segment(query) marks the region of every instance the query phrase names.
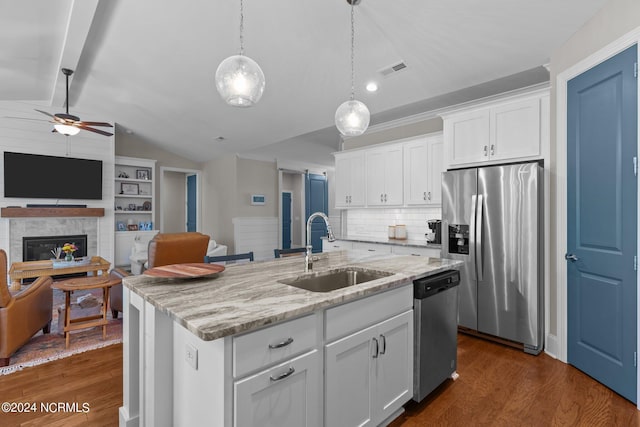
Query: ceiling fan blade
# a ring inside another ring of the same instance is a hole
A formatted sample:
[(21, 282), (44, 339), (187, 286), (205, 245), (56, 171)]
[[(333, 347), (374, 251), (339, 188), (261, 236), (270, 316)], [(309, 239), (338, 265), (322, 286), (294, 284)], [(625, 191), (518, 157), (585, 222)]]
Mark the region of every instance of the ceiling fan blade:
[(57, 118), (53, 115), (49, 113), (42, 110), (35, 109), (35, 111), (39, 112), (48, 116), (55, 119)]
[(81, 129), (89, 131), (100, 134), (106, 136), (111, 136), (114, 134), (105, 131), (93, 128), (86, 126), (83, 124), (76, 124), (75, 126)]
[(27, 120), (45, 122), (50, 122), (49, 120), (43, 119), (37, 119), (24, 117), (8, 116), (4, 116), (1, 118), (12, 119)]
[(77, 123), (83, 125), (96, 126), (109, 127), (113, 127), (110, 123), (102, 122), (101, 122), (82, 121), (81, 121)]

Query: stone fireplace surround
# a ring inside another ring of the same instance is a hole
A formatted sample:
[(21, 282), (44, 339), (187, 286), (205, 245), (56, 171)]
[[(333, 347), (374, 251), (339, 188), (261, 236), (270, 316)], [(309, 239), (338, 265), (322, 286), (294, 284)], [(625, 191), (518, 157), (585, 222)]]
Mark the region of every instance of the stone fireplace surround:
[(87, 256), (94, 256), (98, 255), (98, 219), (81, 217), (67, 218), (51, 217), (53, 218), (13, 218), (9, 220), (9, 259), (13, 262), (19, 262), (23, 261), (23, 237), (53, 236), (64, 235), (72, 235), (87, 234)]

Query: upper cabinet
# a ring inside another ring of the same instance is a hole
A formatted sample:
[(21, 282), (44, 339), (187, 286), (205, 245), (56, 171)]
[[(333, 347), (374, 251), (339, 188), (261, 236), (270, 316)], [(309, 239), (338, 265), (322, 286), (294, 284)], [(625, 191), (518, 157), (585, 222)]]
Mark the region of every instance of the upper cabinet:
[(448, 167), (452, 167), (490, 162), (537, 159), (542, 156), (543, 139), (548, 137), (548, 119), (549, 99), (548, 90), (515, 96), (449, 113), (443, 114), (444, 127), (445, 157)]
[(401, 206), (403, 203), (403, 146), (400, 144), (394, 144), (366, 151), (366, 185), (367, 205), (372, 206)]
[(365, 157), (364, 152), (358, 151), (354, 152), (335, 153), (335, 171), (336, 183), (335, 188), (336, 208), (357, 207), (361, 207), (365, 205), (365, 167), (364, 162)]
[(443, 171), (443, 138), (441, 132), (385, 143), (369, 148), (334, 153), (336, 160), (335, 186), (336, 196), (336, 208), (365, 207), (394, 207), (439, 205), (441, 201), (441, 175)]
[(419, 137), (404, 143), (404, 203), (409, 206), (439, 205), (441, 202), (441, 175), (443, 171), (443, 139), (441, 134), (436, 135)]

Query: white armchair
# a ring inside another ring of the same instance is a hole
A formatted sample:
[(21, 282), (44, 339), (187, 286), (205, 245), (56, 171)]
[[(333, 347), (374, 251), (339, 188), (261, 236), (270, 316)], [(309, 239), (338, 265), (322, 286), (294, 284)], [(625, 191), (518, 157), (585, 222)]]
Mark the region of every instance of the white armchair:
[[(134, 275), (139, 275), (146, 269), (148, 257), (148, 243), (135, 242), (131, 250), (131, 254), (129, 258), (131, 262), (131, 273)], [(217, 256), (226, 255), (228, 249), (226, 245), (218, 244), (215, 240), (211, 239), (208, 246), (206, 256)]]

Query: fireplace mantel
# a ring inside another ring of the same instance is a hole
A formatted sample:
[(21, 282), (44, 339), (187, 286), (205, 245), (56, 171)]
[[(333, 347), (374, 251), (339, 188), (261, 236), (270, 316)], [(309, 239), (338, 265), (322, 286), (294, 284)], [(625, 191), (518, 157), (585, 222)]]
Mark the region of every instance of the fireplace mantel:
[(69, 217), (104, 217), (104, 208), (72, 208), (50, 207), (27, 208), (25, 207), (4, 207), (0, 209), (0, 217), (7, 218), (49, 217), (60, 217), (64, 218)]

